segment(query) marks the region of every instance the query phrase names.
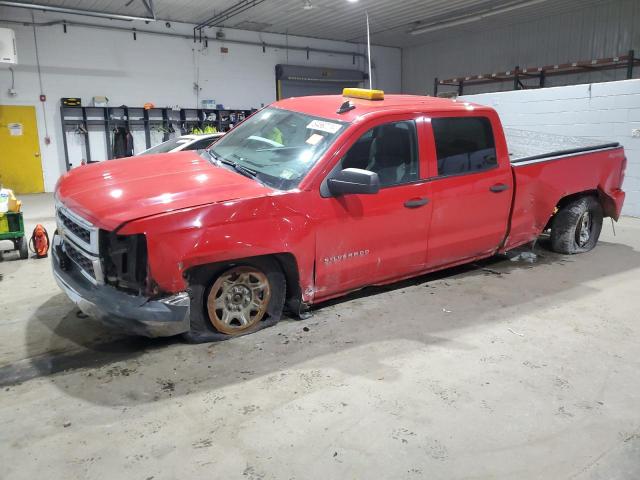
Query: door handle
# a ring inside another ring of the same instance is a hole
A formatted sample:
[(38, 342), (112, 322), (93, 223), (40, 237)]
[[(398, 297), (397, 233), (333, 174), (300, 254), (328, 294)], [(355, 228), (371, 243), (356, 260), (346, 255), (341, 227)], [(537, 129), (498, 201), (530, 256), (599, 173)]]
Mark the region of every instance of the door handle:
[(499, 183), (492, 186), (488, 189), (492, 192), (497, 193), (505, 191), (509, 189), (509, 187), (508, 185)]
[(422, 198), (415, 198), (407, 201), (404, 203), (404, 207), (412, 209), (421, 207), (429, 203), (429, 199), (424, 197)]

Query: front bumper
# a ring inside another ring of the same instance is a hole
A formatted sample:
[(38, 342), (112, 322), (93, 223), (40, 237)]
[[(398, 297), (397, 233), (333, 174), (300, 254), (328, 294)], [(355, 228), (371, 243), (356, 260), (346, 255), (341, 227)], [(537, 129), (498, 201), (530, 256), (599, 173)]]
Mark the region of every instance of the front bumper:
[(56, 235), (53, 242), (52, 254), (53, 274), (59, 286), (80, 309), (84, 313), (93, 317), (110, 326), (131, 334), (152, 337), (172, 336), (188, 331), (190, 327), (189, 312), (189, 297), (185, 295), (170, 297), (166, 299), (151, 300), (147, 297), (127, 294), (109, 285), (96, 285), (87, 279), (73, 262), (69, 262), (69, 268), (62, 270), (56, 248), (62, 240)]

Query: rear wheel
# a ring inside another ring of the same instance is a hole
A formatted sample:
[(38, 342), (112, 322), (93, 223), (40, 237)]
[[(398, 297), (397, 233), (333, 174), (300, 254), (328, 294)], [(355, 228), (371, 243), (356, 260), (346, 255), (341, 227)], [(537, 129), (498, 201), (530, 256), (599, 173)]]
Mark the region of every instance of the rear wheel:
[(556, 252), (566, 254), (582, 253), (592, 250), (596, 245), (600, 235), (603, 219), (603, 210), (597, 198), (590, 196), (585, 196), (572, 201), (563, 206), (556, 214), (551, 225), (551, 247)]
[(23, 235), (17, 242), (17, 248), (19, 252), (20, 259), (27, 259), (29, 254), (28, 247), (28, 243), (25, 237)]
[(261, 259), (247, 263), (232, 265), (220, 269), (213, 275), (202, 272), (198, 275), (191, 287), (191, 330), (184, 335), (187, 340), (195, 343), (221, 340), (250, 333), (275, 324), (281, 317), (284, 304), (286, 289), (285, 276), (277, 263), (270, 259)]

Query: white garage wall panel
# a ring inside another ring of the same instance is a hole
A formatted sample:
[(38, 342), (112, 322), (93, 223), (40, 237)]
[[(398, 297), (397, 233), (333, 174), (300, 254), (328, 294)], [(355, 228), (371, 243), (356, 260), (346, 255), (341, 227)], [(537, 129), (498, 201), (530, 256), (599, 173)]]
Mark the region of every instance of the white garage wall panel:
[[(193, 109), (197, 104), (193, 82), (200, 83), (199, 99), (213, 99), (229, 108), (257, 108), (276, 100), (275, 65), (286, 64), (366, 70), (365, 60), (358, 56), (354, 65), (352, 56), (310, 52), (309, 59), (304, 51), (267, 48), (265, 52), (258, 46), (211, 42), (208, 49), (190, 39), (161, 36), (138, 33), (135, 42), (132, 32), (127, 32), (72, 26), (64, 33), (62, 26), (38, 27), (37, 32), (44, 91), (47, 96), (46, 119), (52, 143), (45, 146), (44, 114), (38, 98), (40, 93), (35, 57), (33, 27), (14, 23), (4, 25), (2, 20), (31, 21), (30, 14), (22, 10), (0, 7), (0, 24), (14, 29), (16, 33), (20, 64), (14, 66), (16, 98), (8, 95), (11, 79), (9, 69), (0, 65), (0, 104), (36, 105), (46, 191), (51, 191), (60, 175), (65, 172), (59, 105), (60, 97), (80, 97), (87, 106), (93, 96), (108, 96), (111, 106), (141, 106), (148, 101), (159, 107), (177, 105)], [(234, 30), (225, 30), (228, 39), (296, 46), (364, 53), (367, 47), (357, 44)], [(401, 92), (401, 52), (398, 48), (374, 47), (372, 53), (375, 67), (373, 75), (376, 85), (390, 92)], [(193, 26), (174, 23), (169, 30), (162, 21), (154, 24), (115, 22), (74, 16), (68, 20), (107, 24), (191, 35)], [(82, 138), (68, 133), (70, 155), (82, 157)], [(99, 134), (91, 134), (92, 158), (100, 159), (100, 142), (104, 143)], [(58, 15), (35, 13), (36, 22), (46, 22), (63, 18)], [(141, 150), (143, 138), (136, 138), (137, 151)], [(228, 47), (229, 53), (221, 53), (220, 46)]]
[[(524, 68), (609, 57), (626, 53), (631, 49), (636, 49), (636, 56), (640, 56), (640, 1), (636, 0), (607, 1), (575, 11), (505, 27), (493, 27), (489, 23), (486, 30), (458, 35), (440, 41), (403, 49), (403, 92), (415, 94), (432, 94), (434, 78), (446, 79), (469, 75), (511, 70), (517, 65)], [(548, 77), (546, 85), (555, 86), (621, 80), (626, 78), (626, 71), (622, 69), (565, 76)], [(465, 88), (465, 94), (513, 89), (513, 81)], [(636, 68), (634, 78), (640, 78), (640, 68)], [(442, 86), (441, 91), (454, 90)], [(539, 8), (544, 9), (544, 3)]]
[(626, 175), (623, 187), (627, 194), (623, 214), (640, 217), (640, 80), (623, 81), (580, 85), (533, 90), (526, 90), (468, 95), (459, 97), (468, 101), (493, 107), (498, 111), (505, 126), (521, 129), (564, 135), (592, 137), (607, 141), (618, 141), (625, 147), (628, 163)]

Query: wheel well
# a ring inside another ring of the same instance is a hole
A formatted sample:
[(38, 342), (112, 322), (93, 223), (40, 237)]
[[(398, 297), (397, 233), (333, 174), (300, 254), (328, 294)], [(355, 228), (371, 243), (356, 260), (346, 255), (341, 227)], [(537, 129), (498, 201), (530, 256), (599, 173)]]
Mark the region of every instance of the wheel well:
[(190, 268), (185, 274), (185, 278), (191, 281), (195, 280), (209, 283), (215, 275), (230, 266), (241, 263), (264, 259), (271, 259), (275, 261), (282, 270), (286, 279), (286, 292), (285, 305), (297, 313), (299, 310), (302, 300), (302, 294), (300, 283), (299, 272), (297, 262), (293, 254), (289, 253), (280, 253), (242, 258), (200, 265)]
[(574, 193), (561, 198), (557, 204), (544, 229), (544, 231), (550, 229), (554, 217), (558, 210), (559, 210), (569, 203), (577, 199), (587, 196), (591, 196), (596, 197), (602, 206), (606, 211), (603, 195), (597, 190), (587, 190), (580, 192)]
[(580, 192), (568, 195), (562, 198), (558, 203), (557, 208), (562, 208), (567, 204), (573, 201), (586, 196), (592, 196), (597, 197), (600, 202), (599, 194), (598, 190), (588, 190), (586, 191)]
[(273, 255), (280, 265), (285, 275), (287, 289), (286, 293), (285, 304), (296, 313), (299, 312), (302, 299), (302, 292), (300, 284), (299, 272), (297, 262), (292, 253), (281, 253)]

